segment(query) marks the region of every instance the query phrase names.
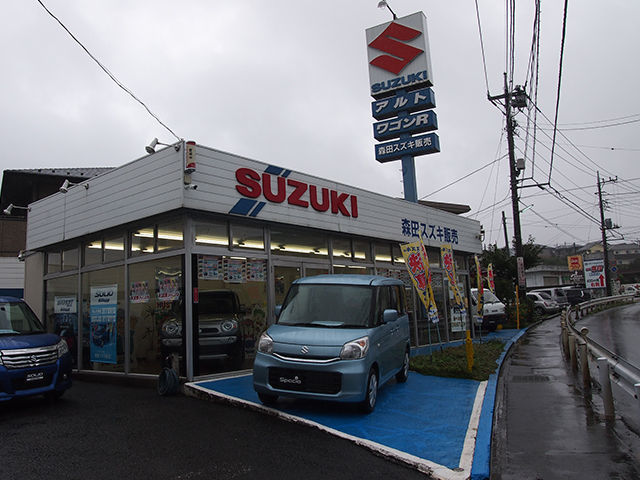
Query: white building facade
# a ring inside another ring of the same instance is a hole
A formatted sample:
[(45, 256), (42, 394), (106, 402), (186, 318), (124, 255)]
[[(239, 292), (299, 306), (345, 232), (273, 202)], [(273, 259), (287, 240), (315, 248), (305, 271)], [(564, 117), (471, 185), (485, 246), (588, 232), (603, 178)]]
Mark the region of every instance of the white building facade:
[[(416, 346), (463, 339), (466, 332), (451, 328), (449, 287), (440, 263), (440, 244), (452, 244), (459, 283), (468, 294), (469, 257), (482, 251), (479, 222), (464, 217), (212, 149), (189, 142), (179, 142), (32, 204), (27, 227), (25, 298), (51, 331), (64, 331), (72, 346), (78, 370), (96, 370), (128, 375), (158, 375), (164, 363), (160, 331), (169, 319), (180, 322), (184, 347), (180, 359), (180, 374), (189, 379), (230, 367), (223, 362), (206, 362), (198, 356), (199, 331), (197, 316), (200, 293), (221, 290), (236, 292), (242, 305), (242, 342), (245, 361), (240, 368), (250, 368), (258, 335), (275, 320), (272, 310), (283, 301), (291, 281), (301, 277), (329, 273), (376, 274), (404, 279), (408, 292), (412, 292), (399, 245), (424, 239), (433, 271), (433, 285), (441, 321), (430, 325), (413, 295), (408, 295), (412, 317), (412, 344)], [(112, 345), (99, 347), (97, 337)], [(101, 311), (97, 302), (106, 301)]]

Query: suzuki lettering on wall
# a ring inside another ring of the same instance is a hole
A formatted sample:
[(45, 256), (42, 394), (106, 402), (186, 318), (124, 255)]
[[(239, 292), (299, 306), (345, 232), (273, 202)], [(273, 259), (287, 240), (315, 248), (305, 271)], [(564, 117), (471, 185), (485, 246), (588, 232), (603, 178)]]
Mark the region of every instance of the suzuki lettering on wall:
[(229, 212), (233, 214), (256, 217), (267, 203), (281, 204), (286, 202), (287, 204), (303, 208), (311, 208), (318, 212), (328, 212), (354, 218), (358, 218), (358, 209), (357, 196), (324, 187), (320, 187), (290, 178), (291, 170), (287, 170), (274, 166), (270, 166), (261, 173), (249, 168), (238, 168), (235, 175), (237, 182), (236, 189), (244, 198), (240, 199)]

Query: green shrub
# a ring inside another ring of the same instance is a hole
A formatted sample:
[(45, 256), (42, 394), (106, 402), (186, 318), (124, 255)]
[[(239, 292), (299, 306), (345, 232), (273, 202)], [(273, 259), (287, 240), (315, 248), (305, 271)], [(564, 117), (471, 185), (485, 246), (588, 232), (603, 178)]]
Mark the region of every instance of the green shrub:
[(474, 362), (471, 373), (469, 371), (465, 344), (458, 347), (449, 347), (438, 350), (428, 355), (420, 355), (410, 358), (410, 369), (421, 374), (434, 376), (471, 379), (479, 381), (488, 380), (490, 375), (494, 373), (498, 366), (497, 361), (504, 349), (505, 343), (495, 339), (481, 343), (474, 343)]

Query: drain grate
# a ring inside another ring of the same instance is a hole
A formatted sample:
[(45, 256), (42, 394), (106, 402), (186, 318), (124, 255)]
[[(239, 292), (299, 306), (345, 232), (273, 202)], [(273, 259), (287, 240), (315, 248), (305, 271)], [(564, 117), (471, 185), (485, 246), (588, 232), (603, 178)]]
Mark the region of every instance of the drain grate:
[(545, 375), (524, 375), (520, 376), (511, 376), (508, 380), (512, 382), (527, 383), (532, 383), (549, 382), (553, 380), (553, 377)]

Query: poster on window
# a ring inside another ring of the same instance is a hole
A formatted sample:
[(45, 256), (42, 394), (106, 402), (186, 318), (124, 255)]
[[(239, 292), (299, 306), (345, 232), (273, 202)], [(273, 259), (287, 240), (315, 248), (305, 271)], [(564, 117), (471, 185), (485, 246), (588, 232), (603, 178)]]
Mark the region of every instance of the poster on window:
[(246, 283), (247, 263), (245, 259), (228, 258), (224, 257), (224, 281), (230, 283)]
[(222, 257), (218, 256), (198, 255), (197, 260), (197, 273), (199, 279), (216, 280), (221, 280), (224, 278)]
[(90, 359), (93, 362), (108, 363), (117, 363), (116, 343), (117, 299), (117, 285), (111, 285), (109, 286), (91, 287), (90, 320)]
[(266, 261), (264, 260), (253, 259), (247, 261), (247, 281), (260, 282), (266, 282)]
[(72, 352), (75, 352), (76, 345), (75, 345), (78, 321), (77, 306), (77, 300), (75, 296), (56, 296), (54, 299), (54, 332), (66, 340)]
[(172, 302), (180, 299), (181, 291), (181, 270), (170, 268), (156, 268), (156, 282), (157, 302)]
[(459, 307), (453, 307), (451, 310), (451, 317), (450, 321), (451, 327), (451, 332), (464, 332), (466, 329), (465, 315), (462, 314)]
[(148, 303), (150, 299), (149, 289), (148, 285), (148, 281), (141, 281), (137, 282), (131, 282), (130, 293), (130, 303)]

